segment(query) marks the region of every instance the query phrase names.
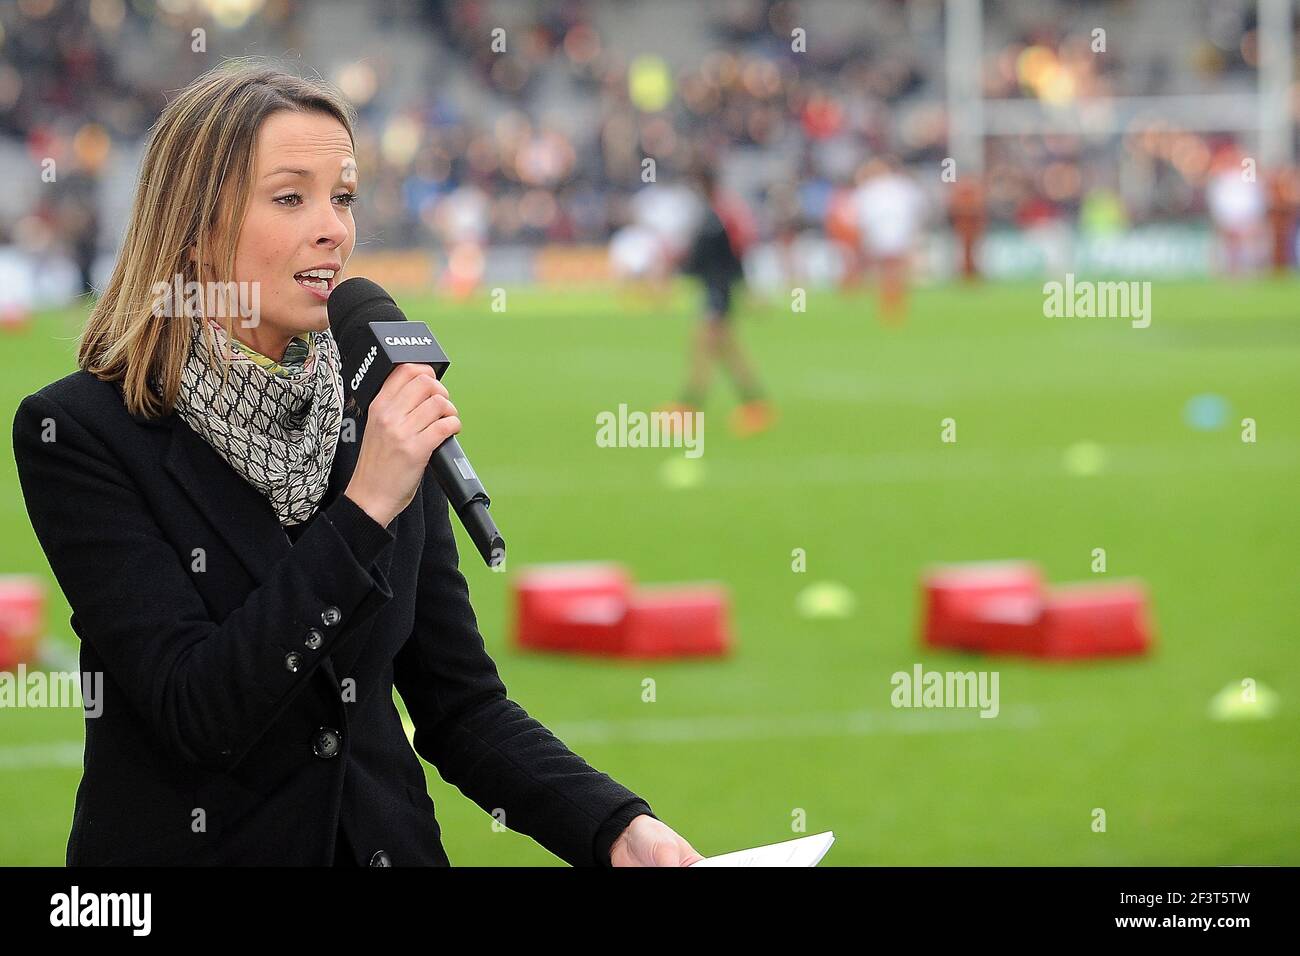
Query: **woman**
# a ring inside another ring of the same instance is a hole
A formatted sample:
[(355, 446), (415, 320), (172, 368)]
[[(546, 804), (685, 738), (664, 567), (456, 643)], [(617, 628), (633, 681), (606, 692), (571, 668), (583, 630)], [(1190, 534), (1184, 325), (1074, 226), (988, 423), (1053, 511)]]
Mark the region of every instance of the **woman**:
[[(198, 77), (166, 107), (151, 134), (123, 251), (81, 339), (78, 371), (24, 399), (15, 418), (14, 447), (31, 522), (73, 612), (83, 671), (103, 673), (103, 714), (86, 722), (85, 765), (67, 851), (67, 864), (448, 865), (418, 754), (486, 811), (573, 865), (688, 865), (701, 857), (635, 794), (585, 763), (508, 697), (477, 628), (442, 492), (423, 477), (432, 450), (461, 427), (456, 408), (428, 367), (403, 366), (390, 377), (363, 422), (345, 421), (338, 350), (328, 329), (326, 302), (354, 247), (357, 178), (350, 110), (332, 90), (272, 69), (235, 65)], [(415, 725), (413, 753), (391, 696), (396, 685)]]

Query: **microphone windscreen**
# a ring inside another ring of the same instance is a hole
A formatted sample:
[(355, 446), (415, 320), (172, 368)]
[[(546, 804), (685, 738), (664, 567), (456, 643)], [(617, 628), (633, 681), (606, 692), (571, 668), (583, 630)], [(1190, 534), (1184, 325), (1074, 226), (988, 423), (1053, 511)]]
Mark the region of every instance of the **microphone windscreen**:
[(327, 310), (332, 333), (342, 355), (346, 358), (356, 357), (360, 351), (368, 350), (373, 341), (368, 329), (369, 323), (378, 321), (401, 322), (407, 319), (389, 294), (378, 284), (363, 277), (354, 277), (344, 281), (331, 291), (327, 304)]

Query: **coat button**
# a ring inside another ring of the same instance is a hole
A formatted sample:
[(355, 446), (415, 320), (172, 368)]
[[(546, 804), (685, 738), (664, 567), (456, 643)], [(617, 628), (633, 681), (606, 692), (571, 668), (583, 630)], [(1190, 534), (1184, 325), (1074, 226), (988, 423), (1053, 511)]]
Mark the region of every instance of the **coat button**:
[(372, 867), (392, 867), (390, 856), (383, 850), (378, 850), (371, 858), (369, 864)]
[(285, 658), (285, 665), (288, 670), (292, 672), (297, 672), (302, 661), (302, 657), (298, 652), (294, 651), (287, 654)]
[(342, 619), (341, 613), (337, 607), (329, 606), (323, 611), (321, 616), (324, 624), (331, 627), (338, 625)]
[(336, 757), (341, 747), (341, 738), (339, 732), (331, 728), (320, 727), (313, 738), (313, 751), (319, 757), (326, 759)]
[(319, 649), (323, 643), (323, 635), (318, 629), (312, 629), (308, 632), (304, 642), (306, 647), (313, 650)]

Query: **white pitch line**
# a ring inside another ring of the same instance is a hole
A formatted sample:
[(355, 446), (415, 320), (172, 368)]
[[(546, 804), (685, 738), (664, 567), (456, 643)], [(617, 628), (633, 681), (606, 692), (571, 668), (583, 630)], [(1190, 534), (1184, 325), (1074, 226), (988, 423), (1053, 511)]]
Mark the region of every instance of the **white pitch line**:
[[(1026, 729), (1039, 725), (1038, 712), (1031, 706), (1003, 709), (996, 718), (981, 718), (975, 709), (864, 711), (781, 716), (753, 715), (635, 719), (616, 721), (578, 721), (550, 724), (547, 728), (567, 744), (593, 744), (623, 741), (643, 743), (679, 743), (817, 737), (954, 733), (999, 729)], [(0, 748), (0, 771), (59, 767), (82, 767), (84, 746), (80, 740)]]
[[(714, 464), (707, 454), (697, 460), (710, 473), (700, 486), (703, 490), (823, 486), (935, 483), (942, 484), (1016, 475), (1075, 482), (1181, 473), (1193, 468), (1206, 473), (1293, 471), (1300, 467), (1300, 443), (1285, 441), (1242, 455), (1205, 456), (1186, 446), (1139, 447), (1103, 446), (1105, 458), (1101, 473), (1094, 478), (1071, 477), (1062, 463), (1066, 448), (1038, 449), (1028, 452), (989, 449), (967, 450), (958, 459), (950, 453), (904, 452), (862, 455), (827, 455), (802, 459), (796, 469), (783, 460), (740, 461), (723, 457)], [(501, 498), (568, 497), (598, 493), (633, 493), (641, 495), (663, 490), (655, 475), (663, 460), (651, 458), (645, 471), (588, 476), (580, 485), (556, 469), (502, 466), (493, 470), (494, 486)], [(619, 449), (627, 453), (646, 452), (680, 453), (680, 449)]]
[(559, 722), (547, 726), (565, 743), (604, 743), (622, 741), (648, 743), (702, 742), (831, 736), (849, 736), (957, 733), (1001, 728), (1022, 729), (1038, 726), (1038, 712), (1028, 705), (1002, 710), (996, 718), (981, 718), (976, 710), (940, 710), (902, 709), (887, 711), (860, 711), (782, 716), (760, 715), (723, 715), (714, 717), (642, 718), (619, 721), (589, 721)]
[(83, 766), (84, 745), (82, 741), (62, 741), (53, 743), (24, 745), (0, 748), (0, 770), (17, 770), (34, 768), (73, 767), (79, 768)]

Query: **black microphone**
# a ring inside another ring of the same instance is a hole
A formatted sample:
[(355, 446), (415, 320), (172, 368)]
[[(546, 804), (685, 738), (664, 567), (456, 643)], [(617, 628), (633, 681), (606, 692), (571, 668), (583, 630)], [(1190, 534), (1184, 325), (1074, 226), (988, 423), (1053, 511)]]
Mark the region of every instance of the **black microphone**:
[[(353, 277), (333, 288), (328, 299), (328, 314), (332, 332), (341, 354), (344, 387), (363, 416), (397, 364), (416, 363), (431, 365), (440, 381), (451, 363), (426, 324), (408, 320), (389, 295), (377, 283), (361, 277)], [(489, 513), (490, 499), (454, 434), (435, 449), (429, 463), (447, 499), (489, 567), (497, 567), (505, 561), (505, 543)]]

